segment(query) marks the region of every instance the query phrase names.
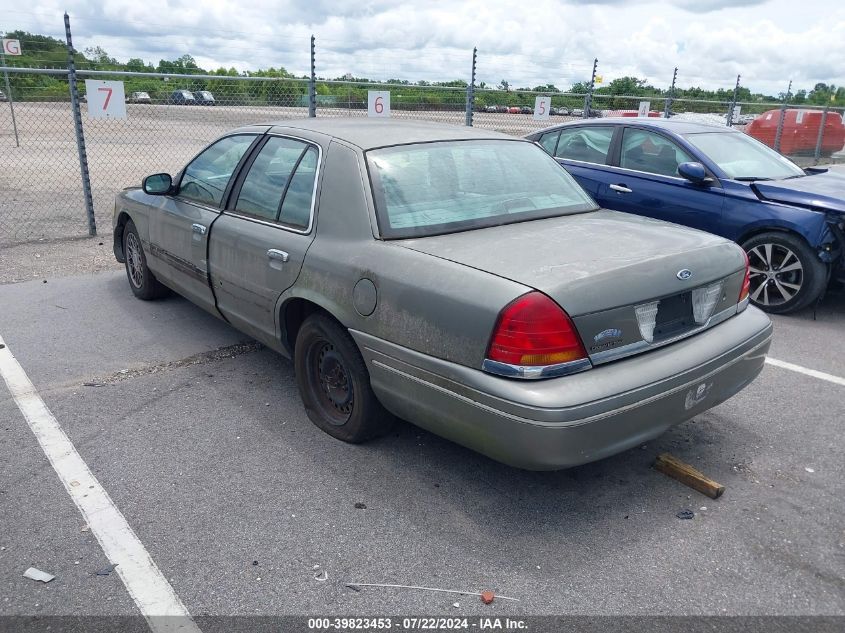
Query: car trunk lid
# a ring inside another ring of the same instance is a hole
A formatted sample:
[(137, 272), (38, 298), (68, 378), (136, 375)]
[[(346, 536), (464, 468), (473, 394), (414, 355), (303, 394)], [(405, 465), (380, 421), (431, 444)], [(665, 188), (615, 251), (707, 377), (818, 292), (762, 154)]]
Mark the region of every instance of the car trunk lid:
[[(711, 295), (719, 293), (711, 313), (730, 316), (735, 311), (744, 272), (743, 252), (735, 244), (713, 235), (664, 222), (607, 210), (591, 212), (430, 237), (396, 241), (402, 246), (491, 273), (539, 290), (554, 299), (573, 319), (587, 350), (595, 363), (618, 357), (620, 348), (633, 352), (694, 333), (704, 326), (693, 318), (693, 290), (711, 288)], [(653, 331), (643, 330), (642, 321), (654, 320)], [(652, 304), (658, 315), (648, 313)]]

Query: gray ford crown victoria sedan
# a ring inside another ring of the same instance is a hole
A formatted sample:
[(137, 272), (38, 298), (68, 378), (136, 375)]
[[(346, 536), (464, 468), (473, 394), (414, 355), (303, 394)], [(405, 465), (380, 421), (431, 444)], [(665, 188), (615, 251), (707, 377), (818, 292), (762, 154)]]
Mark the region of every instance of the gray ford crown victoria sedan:
[(140, 299), (153, 299), (174, 291), (294, 361), (298, 388), (310, 419), (325, 432), (344, 441), (359, 442), (386, 432), (395, 415), (509, 465), (538, 470), (566, 468), (626, 450), (728, 399), (750, 383), (762, 369), (773, 331), (768, 317), (748, 304), (748, 266), (742, 249), (723, 238), (659, 221), (601, 209), (553, 159), (531, 142), (480, 129), (397, 121), (311, 119), (239, 128), (213, 142), (176, 175), (156, 174), (116, 196), (113, 251), (126, 267), (130, 288)]

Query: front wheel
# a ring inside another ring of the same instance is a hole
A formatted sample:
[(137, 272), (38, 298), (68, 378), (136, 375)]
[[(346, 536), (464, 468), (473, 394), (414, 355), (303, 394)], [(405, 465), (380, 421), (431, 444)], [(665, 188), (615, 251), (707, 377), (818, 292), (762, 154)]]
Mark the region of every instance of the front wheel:
[(297, 386), (308, 416), (315, 425), (328, 434), (345, 442), (358, 443), (387, 433), (392, 426), (393, 418), (384, 408), (373, 393), (365, 363), (356, 345), (349, 335), (336, 321), (323, 313), (315, 313), (308, 317), (300, 328), (295, 342), (294, 359)]
[(770, 313), (783, 314), (799, 310), (807, 306), (819, 297), (824, 290), (827, 279), (827, 267), (801, 238), (787, 233), (770, 232), (754, 236), (742, 245), (749, 257), (750, 273), (750, 301), (756, 306)]
[(136, 297), (143, 300), (151, 300), (166, 296), (169, 292), (168, 288), (159, 282), (147, 266), (147, 261), (138, 232), (132, 220), (128, 220), (123, 230), (123, 251), (127, 276), (131, 290)]

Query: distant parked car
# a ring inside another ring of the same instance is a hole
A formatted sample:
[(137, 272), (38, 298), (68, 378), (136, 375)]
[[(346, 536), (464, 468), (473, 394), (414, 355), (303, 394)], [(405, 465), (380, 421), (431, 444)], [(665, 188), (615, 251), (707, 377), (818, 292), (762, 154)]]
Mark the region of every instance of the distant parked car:
[(198, 105), (215, 105), (215, 99), (211, 92), (207, 91), (198, 91), (193, 93), (196, 101)]
[(172, 92), (169, 99), (169, 103), (176, 105), (195, 105), (197, 102), (193, 94), (189, 90), (184, 89), (180, 90), (176, 90)]
[(5, 94), (4, 92), (0, 91), (0, 102), (4, 102), (8, 101), (8, 99)]
[(149, 94), (146, 92), (140, 91), (132, 92), (127, 99), (127, 103), (134, 104), (150, 104), (152, 101)]
[(519, 114), (520, 112), (520, 108), (515, 106), (512, 106), (507, 108), (507, 112), (511, 114)]
[(498, 112), (498, 106), (494, 105), (490, 105), (485, 108), (486, 113), (487, 112), (493, 113)]
[(509, 108), (508, 106), (498, 105), (500, 106), (496, 106), (498, 114), (499, 113), (507, 113), (509, 112)]
[(531, 114), (533, 113), (533, 109), (531, 107), (527, 106), (523, 106), (519, 108), (521, 114)]
[(601, 206), (698, 228), (736, 241), (744, 248), (750, 261), (750, 302), (771, 313), (795, 312), (819, 299), (831, 279), (845, 282), (845, 175), (818, 168), (803, 169), (745, 133), (731, 128), (673, 119), (646, 118), (632, 119), (617, 118), (567, 123), (530, 134), (527, 138), (538, 142), (568, 170)]

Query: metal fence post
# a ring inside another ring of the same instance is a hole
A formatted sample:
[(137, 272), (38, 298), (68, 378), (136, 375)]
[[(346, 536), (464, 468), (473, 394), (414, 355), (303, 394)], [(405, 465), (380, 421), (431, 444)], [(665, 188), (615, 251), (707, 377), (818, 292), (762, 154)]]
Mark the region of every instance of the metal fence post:
[(782, 136), (785, 120), (787, 109), (787, 105), (783, 104), (780, 109), (780, 112), (773, 148), (775, 151), (780, 152)]
[(665, 102), (664, 113), (664, 118), (669, 118), (671, 114), (671, 109), (674, 99), (676, 81), (678, 69), (676, 66), (674, 69), (672, 81), (668, 97)]
[(738, 90), (740, 85), (740, 81), (741, 75), (738, 74), (732, 100), (729, 106), (729, 109), (726, 117), (726, 121), (727, 127), (732, 127), (734, 111), (737, 103), (738, 95)]
[(96, 236), (96, 224), (88, 165), (77, 85), (75, 64), (69, 17), (65, 12), (64, 19), (68, 57), (68, 75), (72, 109), (73, 113), (82, 184), (90, 236)]
[(311, 68), (309, 84), (309, 117), (313, 118), (316, 117), (316, 85), (315, 62), (315, 36), (312, 34), (310, 41), (310, 70)]
[[(8, 75), (8, 71), (4, 70), (4, 76), (6, 92), (11, 114), (12, 123), (15, 137), (16, 147), (20, 147), (19, 140), (18, 130), (17, 128), (12, 94)], [(4, 67), (6, 66), (6, 62), (4, 50), (0, 46), (0, 63)]]
[(597, 69), (597, 63), (598, 61), (596, 57), (594, 61), (591, 78), (587, 95), (585, 97), (585, 103), (582, 118), (589, 118), (591, 109), (593, 93), (594, 89), (596, 73)]
[(474, 99), (475, 95), (476, 64), (477, 58), (477, 48), (474, 46), (472, 57), (471, 76), (471, 80), (467, 87), (466, 101), (465, 126), (473, 126)]
[(814, 164), (818, 165), (821, 156), (821, 152), (823, 139), (829, 108), (830, 107), (826, 106), (823, 111), (816, 145), (814, 155)]

